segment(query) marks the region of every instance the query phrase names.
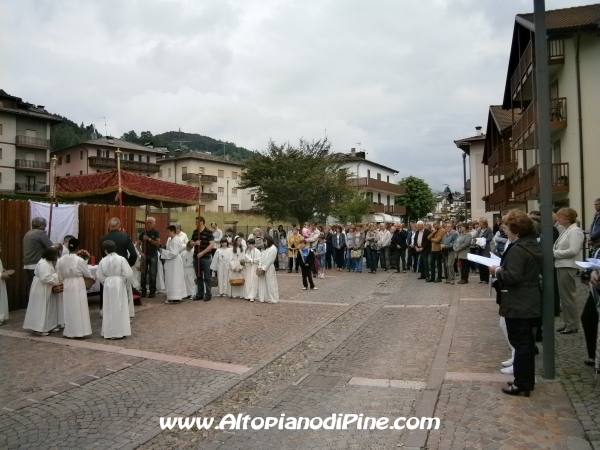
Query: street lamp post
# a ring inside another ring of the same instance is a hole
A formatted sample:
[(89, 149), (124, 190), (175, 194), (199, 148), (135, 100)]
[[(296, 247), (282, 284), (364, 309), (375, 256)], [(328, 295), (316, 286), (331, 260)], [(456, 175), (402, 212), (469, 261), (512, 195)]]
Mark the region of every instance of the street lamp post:
[(467, 201), (466, 193), (467, 189), (466, 168), (466, 152), (463, 152), (462, 156), (463, 160), (463, 180), (464, 186), (463, 184), (464, 194), (463, 200), (465, 216), (465, 220), (466, 222), (468, 216), (467, 213), (467, 205), (466, 201)]

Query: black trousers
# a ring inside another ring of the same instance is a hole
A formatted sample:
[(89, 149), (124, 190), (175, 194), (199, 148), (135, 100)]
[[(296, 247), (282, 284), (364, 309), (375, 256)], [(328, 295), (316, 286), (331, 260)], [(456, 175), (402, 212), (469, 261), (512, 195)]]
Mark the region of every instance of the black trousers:
[(421, 276), (426, 277), (424, 278), (429, 278), (429, 265), (430, 251), (421, 251), (416, 254), (420, 255), (421, 261)]
[(407, 260), (408, 270), (413, 270), (411, 271), (416, 272), (417, 268), (418, 255), (414, 248), (409, 247), (407, 250)]
[(514, 375), (514, 385), (518, 388), (530, 390), (535, 386), (535, 336), (533, 332), (533, 321), (537, 319), (505, 318), (506, 324), (508, 337), (510, 344), (515, 348), (515, 353), (513, 365)]
[(590, 293), (582, 311), (581, 318), (581, 323), (583, 328), (587, 351), (588, 353), (588, 358), (595, 359), (596, 348), (598, 328), (598, 321), (599, 317), (592, 294)]
[(303, 286), (306, 288), (310, 287), (312, 289), (314, 288), (314, 284), (312, 276), (312, 268), (307, 267), (303, 267), (301, 268), (302, 274), (302, 278)]
[(332, 269), (333, 265), (332, 266), (333, 254), (333, 247), (331, 243), (327, 243), (326, 250), (326, 259), (325, 257), (326, 264), (326, 268), (328, 269)]
[[(395, 249), (394, 252), (395, 269), (399, 271), (402, 270), (406, 270), (407, 265), (406, 262), (406, 250), (405, 248), (401, 248), (399, 249)], [(390, 257), (391, 259), (391, 254)]]
[(461, 265), (460, 270), (460, 274), (461, 280), (468, 281), (470, 271), (469, 260), (467, 259), (460, 259), (460, 263)]
[(442, 251), (432, 251), (430, 254), (430, 279), (435, 280), (436, 278), (436, 269), (437, 271), (437, 280), (442, 278)]
[(478, 264), (479, 274), (481, 282), (482, 281), (488, 282), (490, 273), (489, 272), (489, 267), (481, 264)]

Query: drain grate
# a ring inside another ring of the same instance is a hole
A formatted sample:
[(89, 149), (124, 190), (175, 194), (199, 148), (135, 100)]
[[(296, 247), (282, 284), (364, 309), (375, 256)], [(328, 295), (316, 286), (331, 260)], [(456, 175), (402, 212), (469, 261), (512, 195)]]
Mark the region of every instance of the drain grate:
[(334, 388), (342, 381), (342, 377), (317, 375), (311, 374), (304, 379), (299, 385), (306, 387), (323, 388)]

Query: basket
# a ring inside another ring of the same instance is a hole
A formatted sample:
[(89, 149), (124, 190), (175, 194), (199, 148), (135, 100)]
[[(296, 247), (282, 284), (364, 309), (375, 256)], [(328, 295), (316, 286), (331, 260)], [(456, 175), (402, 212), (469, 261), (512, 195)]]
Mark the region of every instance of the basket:
[(86, 285), (86, 290), (88, 290), (95, 284), (95, 280), (94, 278), (90, 278), (84, 277), (85, 287)]
[(229, 281), (230, 285), (235, 286), (240, 286), (245, 284), (245, 279), (243, 278), (230, 278)]

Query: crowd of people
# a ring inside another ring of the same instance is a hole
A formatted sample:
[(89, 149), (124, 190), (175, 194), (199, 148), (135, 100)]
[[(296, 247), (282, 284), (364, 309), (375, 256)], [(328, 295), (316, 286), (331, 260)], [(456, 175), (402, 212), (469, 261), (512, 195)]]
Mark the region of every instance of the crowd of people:
[[(511, 350), (511, 357), (501, 363), (504, 374), (514, 374), (516, 380), (503, 390), (509, 394), (529, 393), (533, 389), (535, 342), (541, 340), (541, 240), (540, 213), (511, 210), (490, 227), (485, 218), (472, 222), (439, 221), (390, 224), (376, 223), (323, 226), (309, 222), (286, 231), (281, 225), (276, 229), (270, 221), (263, 232), (258, 226), (247, 237), (229, 228), (224, 234), (214, 222), (208, 228), (203, 217), (196, 217), (196, 228), (189, 239), (178, 224), (169, 226), (164, 246), (153, 217), (148, 217), (134, 244), (129, 236), (121, 232), (120, 219), (112, 218), (108, 223), (109, 233), (101, 239), (103, 255), (93, 276), (85, 260), (78, 255), (79, 240), (69, 235), (62, 244), (52, 244), (45, 231), (46, 221), (40, 217), (32, 219), (32, 228), (24, 237), (24, 266), (30, 277), (31, 287), (24, 327), (42, 335), (61, 330), (66, 337), (83, 337), (92, 334), (87, 299), (87, 284), (97, 278), (102, 284), (101, 295), (102, 337), (118, 339), (131, 335), (130, 319), (134, 316), (133, 294), (151, 298), (157, 293), (157, 281), (163, 280), (167, 303), (178, 303), (185, 299), (211, 301), (213, 289), (221, 296), (270, 303), (280, 301), (276, 270), (302, 274), (302, 289), (318, 290), (314, 280), (324, 278), (327, 270), (362, 273), (363, 267), (371, 274), (379, 270), (418, 274), (418, 279), (433, 283), (467, 284), (471, 275), (478, 275), (481, 284), (494, 283), (501, 316), (500, 324)], [(578, 227), (576, 211), (571, 208), (555, 208), (553, 233), (555, 270), (554, 301), (555, 316), (562, 314), (562, 324), (556, 331), (562, 335), (576, 333), (581, 319), (589, 357), (583, 362), (600, 370), (598, 323), (600, 292), (598, 270), (582, 271), (577, 265), (588, 232), (591, 257), (600, 258), (600, 202), (595, 202), (596, 214), (589, 231), (584, 232)], [(578, 275), (591, 288), (582, 315), (578, 317), (575, 289)], [(0, 260), (0, 324), (9, 317), (4, 281), (11, 273), (2, 268)], [(474, 264), (468, 254), (489, 257), (492, 253), (497, 256), (498, 264)]]

